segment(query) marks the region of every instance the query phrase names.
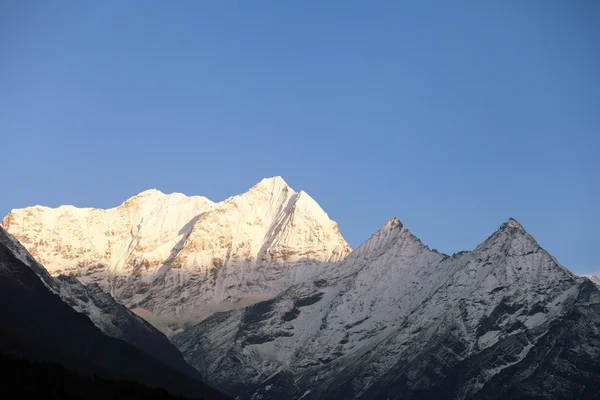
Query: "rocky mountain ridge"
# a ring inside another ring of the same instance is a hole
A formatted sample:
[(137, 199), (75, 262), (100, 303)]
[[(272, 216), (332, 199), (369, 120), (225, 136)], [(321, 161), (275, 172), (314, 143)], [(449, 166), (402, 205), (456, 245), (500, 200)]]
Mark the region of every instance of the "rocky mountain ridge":
[(448, 256), (429, 249), (394, 218), (344, 260), (333, 273), (290, 288), (273, 299), (239, 310), (217, 314), (172, 338), (187, 360), (207, 377), (211, 384), (240, 399), (393, 399), (558, 398), (589, 398), (600, 389), (600, 293), (592, 283), (571, 273), (539, 246), (517, 221), (510, 219), (473, 251)]

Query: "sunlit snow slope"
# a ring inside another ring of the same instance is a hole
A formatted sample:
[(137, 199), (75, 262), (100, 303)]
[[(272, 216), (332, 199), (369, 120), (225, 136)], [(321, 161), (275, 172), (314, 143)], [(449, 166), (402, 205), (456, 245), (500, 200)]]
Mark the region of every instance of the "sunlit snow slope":
[(155, 190), (146, 191), (126, 201), (118, 207), (106, 210), (63, 206), (53, 209), (39, 206), (13, 210), (2, 222), (2, 226), (16, 237), (52, 275), (64, 274), (76, 277), (85, 284), (96, 283), (119, 301), (157, 324), (170, 323), (176, 328), (188, 319), (196, 322), (212, 313), (249, 304), (272, 297), (292, 284), (301, 282), (339, 263), (350, 251), (336, 225), (308, 194), (292, 190), (281, 177), (263, 179), (246, 193), (216, 203), (199, 196), (189, 197), (178, 193), (167, 195)]

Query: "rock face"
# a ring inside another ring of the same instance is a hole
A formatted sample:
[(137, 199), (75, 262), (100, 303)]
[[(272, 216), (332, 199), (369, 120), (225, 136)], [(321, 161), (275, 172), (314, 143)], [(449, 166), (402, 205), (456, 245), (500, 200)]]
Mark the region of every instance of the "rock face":
[(243, 399), (408, 399), (593, 398), (600, 390), (600, 292), (588, 279), (577, 277), (560, 265), (512, 218), (473, 251), (448, 256), (429, 249), (394, 218), (338, 266), (307, 282), (293, 286), (274, 298), (243, 309), (216, 314), (172, 338), (188, 362), (197, 368), (210, 383), (233, 396)]
[(61, 274), (76, 277), (85, 284), (96, 283), (120, 302), (151, 320), (155, 316), (177, 328), (187, 319), (199, 320), (215, 311), (229, 309), (272, 297), (293, 284), (301, 282), (336, 265), (351, 251), (339, 232), (337, 226), (307, 193), (293, 191), (280, 177), (265, 179), (245, 193), (216, 204), (203, 197), (187, 197), (181, 194), (166, 195), (155, 190), (143, 192), (113, 209), (79, 209), (68, 205), (53, 209), (38, 206), (12, 211), (2, 222), (2, 226), (16, 237), (53, 276)]
[(594, 275), (590, 276), (589, 275), (588, 279), (598, 286), (600, 286), (600, 278)]
[(114, 379), (137, 380), (153, 387), (161, 387), (173, 392), (209, 399), (223, 399), (228, 398), (201, 382), (199, 373), (185, 363), (175, 348), (171, 346), (163, 335), (102, 292), (97, 292), (98, 288), (82, 289), (81, 283), (53, 279), (27, 252), (16, 240), (0, 228), (0, 356), (10, 358), (59, 363), (78, 374)]

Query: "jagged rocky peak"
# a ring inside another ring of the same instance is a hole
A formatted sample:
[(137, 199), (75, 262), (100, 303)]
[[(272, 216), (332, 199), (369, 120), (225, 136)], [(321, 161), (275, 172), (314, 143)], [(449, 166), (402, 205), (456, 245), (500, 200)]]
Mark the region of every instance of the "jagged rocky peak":
[(403, 226), (402, 222), (396, 217), (393, 217), (385, 223), (384, 227), (381, 228), (393, 229), (397, 227), (402, 228)]
[(254, 191), (259, 190), (274, 192), (288, 191), (294, 192), (281, 176), (273, 176), (275, 177), (265, 178), (251, 188), (250, 191)]
[(388, 221), (375, 233), (365, 242), (359, 246), (356, 250), (351, 253), (350, 258), (360, 257), (362, 255), (370, 254), (374, 253), (376, 249), (385, 250), (398, 239), (399, 235), (404, 231), (408, 232), (398, 218), (394, 217)]
[(401, 246), (406, 250), (407, 246), (412, 246), (415, 248), (428, 248), (422, 243), (420, 239), (413, 235), (407, 227), (396, 217), (394, 217), (386, 222), (382, 227), (357, 249), (354, 253), (376, 253), (378, 248), (380, 250), (382, 249), (387, 250), (388, 247), (393, 246)]
[(501, 225), (498, 230), (491, 235), (488, 239), (481, 244), (476, 249), (493, 247), (495, 251), (500, 251), (512, 256), (528, 254), (536, 252), (541, 249), (541, 248), (535, 239), (524, 229), (522, 225), (512, 218), (509, 218), (506, 222)]
[(524, 229), (520, 223), (515, 219), (511, 217), (502, 225), (509, 228), (513, 228), (520, 229), (524, 230)]

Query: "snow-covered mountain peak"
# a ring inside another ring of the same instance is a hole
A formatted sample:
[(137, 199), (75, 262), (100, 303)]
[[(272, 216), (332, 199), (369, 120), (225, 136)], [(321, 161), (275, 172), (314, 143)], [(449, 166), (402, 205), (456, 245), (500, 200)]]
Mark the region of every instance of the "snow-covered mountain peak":
[(141, 308), (150, 313), (178, 317), (185, 313), (204, 316), (210, 314), (214, 304), (231, 304), (273, 296), (294, 283), (302, 282), (341, 262), (350, 251), (336, 224), (306, 192), (294, 192), (281, 177), (265, 178), (246, 192), (216, 204), (201, 196), (188, 197), (180, 193), (165, 194), (153, 188), (132, 197), (117, 207), (105, 210), (70, 207), (48, 208), (27, 208), (11, 212), (2, 222), (2, 226), (14, 235), (54, 275), (61, 274), (75, 276), (85, 284), (96, 283), (128, 307)]
[(265, 178), (251, 188), (249, 192), (256, 191), (264, 191), (274, 193), (278, 192), (287, 191), (295, 193), (291, 187), (287, 184), (283, 178), (279, 176), (269, 178)]
[(166, 194), (161, 191), (157, 189), (153, 188), (142, 191), (142, 192), (132, 197), (132, 198), (139, 197), (158, 196), (163, 196)]
[(376, 234), (383, 231), (386, 232), (397, 230), (406, 229), (404, 225), (397, 217), (393, 217), (384, 224), (379, 230)]
[(389, 220), (365, 242), (354, 251), (350, 256), (359, 256), (363, 253), (372, 255), (380, 252), (384, 252), (393, 246), (399, 246), (414, 245), (418, 247), (425, 247), (419, 239), (411, 233), (405, 225), (396, 217)]
[(551, 295), (555, 291), (563, 290), (577, 281), (577, 277), (559, 263), (539, 245), (533, 237), (515, 220), (510, 219), (472, 252), (470, 252), (471, 262), (464, 266), (461, 273), (454, 278), (462, 277), (463, 281), (470, 280), (477, 283), (470, 287), (475, 289), (482, 295), (503, 289), (502, 294), (510, 293), (511, 298), (526, 295), (529, 300), (537, 296), (544, 298)]
[(502, 224), (498, 230), (499, 231), (513, 231), (530, 236), (522, 225), (516, 220), (510, 217), (507, 221)]
[(421, 240), (414, 236), (398, 218), (391, 218), (383, 226), (366, 241), (351, 253), (346, 258), (339, 266), (324, 273), (323, 278), (332, 281), (358, 273), (364, 276), (365, 282), (379, 275), (385, 270), (385, 274), (390, 274), (385, 279), (389, 282), (402, 278), (405, 273), (400, 271), (409, 267), (413, 258), (420, 257), (425, 261), (419, 267), (433, 263), (442, 259), (446, 256), (424, 245)]
[(349, 263), (353, 259), (359, 259), (365, 256), (371, 256), (372, 254), (384, 252), (397, 241), (400, 235), (405, 228), (397, 218), (393, 218), (388, 221), (366, 241), (362, 244), (350, 254), (345, 263)]
[(498, 230), (491, 235), (482, 243), (477, 247), (476, 251), (480, 249), (487, 248), (494, 249), (494, 251), (503, 253), (511, 256), (515, 256), (533, 253), (538, 251), (540, 247), (536, 240), (515, 220), (511, 218), (501, 225)]

